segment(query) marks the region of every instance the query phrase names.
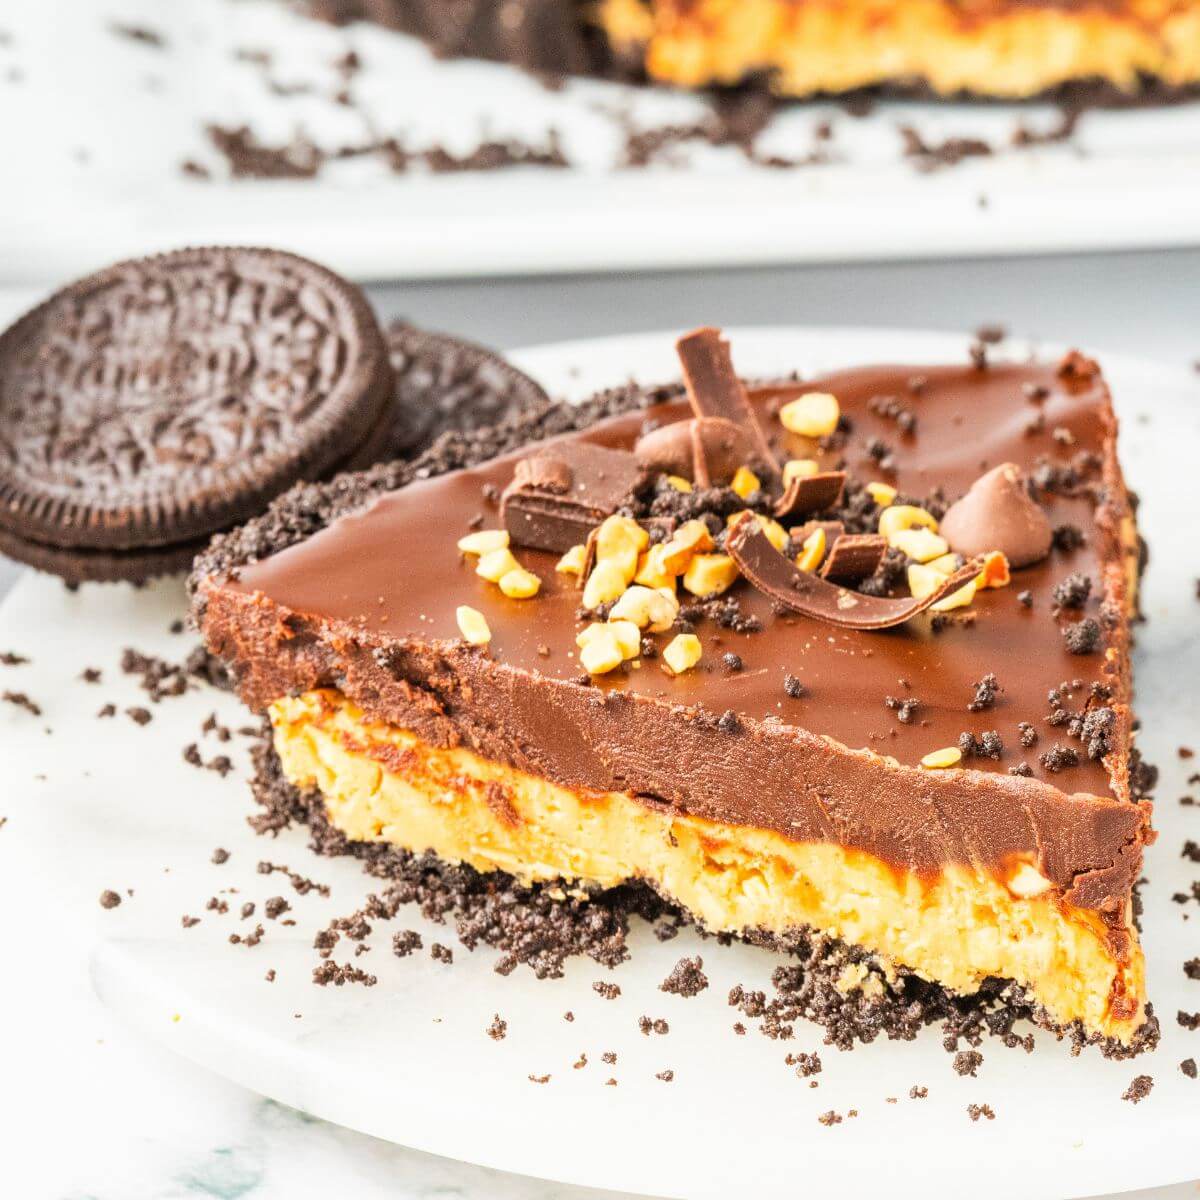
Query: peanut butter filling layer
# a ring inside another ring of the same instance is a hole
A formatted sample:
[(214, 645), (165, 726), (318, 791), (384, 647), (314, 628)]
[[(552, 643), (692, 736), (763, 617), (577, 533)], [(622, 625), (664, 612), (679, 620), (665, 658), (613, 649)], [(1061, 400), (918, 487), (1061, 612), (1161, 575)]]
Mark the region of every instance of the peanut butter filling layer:
[(962, 92), (1008, 98), (1027, 98), (1076, 80), (1101, 80), (1133, 93), (1146, 75), (1178, 88), (1200, 82), (1200, 3), (1195, 0), (1098, 0), (1094, 3), (1015, 3), (999, 0), (964, 5), (960, 0), (600, 0), (595, 17), (616, 49), (641, 58), (651, 79), (684, 87), (732, 84), (765, 72), (775, 92), (793, 96), (840, 92), (883, 84), (920, 82), (943, 96)]
[[(649, 806), (624, 793), (571, 790), (460, 748), (437, 749), (406, 730), (371, 719), (336, 690), (318, 690), (278, 701), (269, 707), (276, 749), (290, 783), (320, 789), (331, 823), (353, 841), (383, 842), (487, 871), (502, 870), (523, 881), (609, 886), (640, 878), (678, 902), (712, 931), (782, 933), (805, 925), (863, 947), (878, 957), (885, 972), (902, 966), (959, 994), (972, 994), (989, 977), (1011, 979), (1025, 988), (1058, 1024), (1080, 1022), (1087, 1031), (1128, 1044), (1144, 1018), (1144, 964), (1132, 929), (1120, 955), (1098, 913), (1066, 904), (1032, 863), (1016, 858), (997, 873), (949, 863), (928, 878), (896, 868), (861, 850), (812, 841), (792, 841), (771, 830), (722, 824)], [(845, 981), (847, 989), (865, 985), (857, 976)]]

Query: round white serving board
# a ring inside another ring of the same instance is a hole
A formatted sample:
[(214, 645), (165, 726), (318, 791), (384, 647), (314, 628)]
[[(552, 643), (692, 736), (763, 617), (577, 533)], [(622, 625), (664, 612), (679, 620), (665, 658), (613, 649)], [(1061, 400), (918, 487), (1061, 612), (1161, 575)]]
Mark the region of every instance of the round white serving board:
[[(1200, 1009), (1200, 984), (1184, 979), (1181, 961), (1200, 952), (1200, 908), (1170, 902), (1198, 871), (1179, 858), (1183, 837), (1200, 835), (1200, 811), (1177, 805), (1193, 766), (1177, 757), (1177, 746), (1200, 741), (1196, 725), (1200, 655), (1195, 585), (1200, 559), (1184, 483), (1193, 478), (1200, 435), (1200, 386), (1184, 372), (1105, 358), (1122, 421), (1122, 454), (1153, 550), (1136, 664), (1144, 752), (1162, 767), (1158, 844), (1148, 852), (1145, 923), (1151, 994), (1165, 1023), (1162, 1047), (1134, 1063), (1110, 1063), (1091, 1051), (1076, 1059), (1041, 1031), (1033, 1056), (986, 1043), (978, 1079), (957, 1077), (934, 1029), (913, 1043), (879, 1042), (844, 1053), (822, 1046), (822, 1029), (802, 1022), (790, 1043), (735, 1033), (726, 994), (734, 982), (770, 990), (771, 954), (685, 935), (661, 945), (639, 925), (631, 961), (612, 972), (576, 959), (562, 980), (537, 982), (524, 967), (505, 979), (492, 972), (497, 951), (466, 952), (451, 935), (410, 912), (377, 925), (358, 964), (380, 977), (375, 988), (312, 985), (314, 930), (355, 909), (375, 886), (352, 862), (313, 856), (300, 829), (266, 840), (248, 830), (244, 737), (233, 738), (238, 771), (225, 779), (185, 764), (181, 747), (197, 740), (206, 759), (229, 749), (199, 729), (210, 710), (233, 727), (249, 721), (236, 699), (204, 688), (153, 706), (152, 724), (94, 717), (101, 703), (139, 704), (139, 691), (117, 666), (124, 645), (181, 659), (191, 638), (167, 632), (185, 605), (180, 584), (65, 591), (57, 581), (27, 573), (0, 610), (0, 647), (30, 654), (32, 665), (0, 669), (3, 687), (28, 691), (45, 710), (40, 718), (0, 704), (9, 880), (36, 879), (42, 920), (73, 929), (96, 927), (91, 977), (101, 997), (131, 1024), (195, 1062), (288, 1105), (407, 1146), (539, 1177), (663, 1196), (800, 1195), (976, 1196), (981, 1200), (1055, 1200), (1179, 1181), (1200, 1175), (1200, 1085), (1179, 1073), (1179, 1060), (1200, 1053), (1200, 1036), (1176, 1025), (1175, 1011)], [(758, 329), (731, 333), (738, 369), (750, 375), (872, 361), (962, 361), (965, 338), (884, 331)], [(672, 334), (657, 334), (538, 348), (514, 356), (552, 390), (574, 397), (632, 375), (649, 380), (673, 375)], [(691, 1000), (663, 994), (656, 986), (683, 953), (700, 953), (712, 986)], [(228, 944), (230, 932), (252, 930), (266, 898), (279, 893), (292, 900), (295, 927), (263, 919), (267, 936), (254, 948)], [(283, 877), (255, 871), (264, 858), (330, 885), (332, 897), (296, 896)], [(819, 1050), (825, 1066), (814, 1090), (783, 1062), (785, 1053)], [(426, 950), (402, 961), (390, 954), (393, 931), (420, 929)], [(1154, 1092), (1136, 1108), (1119, 1098), (1136, 1073), (1154, 1076)], [(104, 887), (134, 890), (115, 911), (101, 912), (95, 898)], [(641, 1035), (640, 1015), (668, 1019), (669, 1035)], [(451, 967), (430, 960), (428, 948), (437, 939), (455, 948)], [(620, 998), (605, 1001), (590, 985), (601, 978), (620, 984)], [(484, 1032), (497, 1012), (508, 1022), (507, 1038), (494, 1042)], [(971, 1123), (967, 1104), (990, 1103), (997, 1119)], [(828, 1129), (816, 1117), (855, 1108), (860, 1115)], [(100, 686), (78, 681), (85, 664), (104, 670)], [(230, 902), (225, 917), (205, 909), (216, 894)], [(236, 915), (246, 899), (260, 906), (249, 922)], [(215, 846), (232, 852), (224, 866), (210, 863)], [(928, 1086), (927, 1100), (909, 1099), (911, 1085)], [(333, 957), (346, 962), (352, 947), (344, 938)], [(183, 913), (203, 918), (193, 929), (180, 927)]]

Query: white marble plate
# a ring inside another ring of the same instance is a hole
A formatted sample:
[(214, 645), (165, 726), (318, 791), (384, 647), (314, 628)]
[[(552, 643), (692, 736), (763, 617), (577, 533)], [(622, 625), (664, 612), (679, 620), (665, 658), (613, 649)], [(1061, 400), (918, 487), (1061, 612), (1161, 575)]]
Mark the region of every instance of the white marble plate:
[[(351, 862), (314, 857), (301, 830), (262, 840), (246, 827), (245, 738), (233, 738), (236, 772), (225, 780), (183, 762), (182, 746), (198, 740), (205, 760), (229, 749), (199, 729), (210, 710), (234, 727), (247, 721), (236, 700), (205, 689), (161, 702), (144, 728), (124, 715), (98, 722), (100, 704), (137, 705), (140, 694), (116, 665), (126, 644), (178, 660), (190, 639), (167, 631), (185, 605), (179, 584), (66, 592), (56, 581), (28, 574), (0, 609), (0, 648), (27, 652), (34, 663), (5, 669), (0, 684), (29, 692), (44, 709), (41, 717), (0, 704), (0, 745), (4, 747), (7, 883), (29, 881), (46, 920), (75, 931), (97, 927), (91, 974), (101, 998), (138, 1029), (198, 1063), (279, 1101), (403, 1145), (540, 1177), (664, 1196), (828, 1194), (971, 1195), (987, 1200), (1073, 1197), (1173, 1182), (1200, 1174), (1200, 1085), (1179, 1073), (1179, 1060), (1200, 1053), (1200, 1036), (1176, 1025), (1175, 1011), (1200, 1009), (1200, 984), (1185, 979), (1180, 962), (1200, 952), (1195, 904), (1183, 909), (1169, 899), (1198, 872), (1178, 857), (1183, 837), (1200, 835), (1200, 812), (1177, 805), (1194, 765), (1177, 758), (1177, 746), (1196, 741), (1200, 554), (1179, 486), (1192, 477), (1200, 427), (1200, 387), (1182, 372), (1105, 358), (1123, 421), (1123, 456), (1155, 554), (1144, 596), (1150, 623), (1138, 631), (1137, 678), (1145, 754), (1162, 766), (1158, 843), (1148, 854), (1145, 922), (1151, 993), (1165, 1024), (1161, 1048), (1135, 1063), (1109, 1063), (1090, 1051), (1077, 1060), (1041, 1032), (1033, 1056), (986, 1044), (978, 1079), (959, 1079), (933, 1030), (911, 1044), (880, 1042), (846, 1054), (821, 1046), (821, 1028), (802, 1023), (789, 1044), (736, 1033), (725, 996), (733, 982), (769, 988), (770, 954), (683, 937), (664, 945), (639, 928), (632, 961), (612, 972), (575, 960), (562, 980), (538, 983), (524, 968), (505, 979), (494, 974), (495, 951), (465, 952), (450, 934), (408, 913), (376, 927), (358, 964), (379, 975), (377, 987), (315, 988), (312, 933), (335, 915), (352, 912), (372, 887)], [(966, 341), (957, 337), (879, 331), (779, 329), (733, 332), (736, 363), (749, 374), (877, 361), (962, 360)], [(670, 334), (655, 334), (534, 349), (515, 356), (552, 389), (575, 397), (630, 375), (657, 379), (673, 372)], [(712, 987), (691, 1000), (662, 994), (656, 986), (683, 953), (700, 953)], [(268, 920), (260, 946), (229, 945), (229, 933), (251, 931), (267, 896), (288, 896), (296, 926)], [(260, 859), (286, 865), (331, 887), (331, 897), (295, 895), (284, 878), (255, 871)], [(782, 1061), (787, 1051), (820, 1051), (825, 1068), (813, 1090)], [(427, 950), (403, 961), (390, 954), (391, 934), (405, 927), (421, 930)], [(1134, 1074), (1154, 1076), (1153, 1093), (1137, 1108), (1119, 1099)], [(132, 889), (118, 909), (100, 913), (95, 896), (105, 888)], [(669, 1035), (644, 1037), (636, 1026), (641, 1014), (668, 1019)], [(455, 948), (453, 966), (432, 962), (427, 947), (438, 938)], [(621, 997), (605, 1001), (590, 986), (601, 978), (620, 984)], [(971, 1123), (965, 1107), (990, 1103), (997, 1119)], [(859, 1113), (832, 1129), (817, 1123), (820, 1112)], [(485, 1035), (495, 1013), (509, 1022), (503, 1042)], [(85, 664), (104, 670), (100, 686), (78, 681)], [(230, 904), (226, 916), (205, 909), (210, 896)], [(217, 845), (232, 852), (224, 866), (209, 861)], [(249, 899), (260, 911), (244, 922), (237, 911)], [(908, 1099), (913, 1084), (928, 1086), (928, 1100)], [(183, 913), (203, 918), (193, 929), (180, 927)]]
[[(1009, 142), (1019, 119), (1044, 132), (1060, 119), (1050, 106), (889, 103), (856, 120), (832, 104), (798, 107), (778, 118), (760, 142), (762, 151), (795, 159), (811, 152), (816, 121), (833, 121), (829, 165), (787, 171), (753, 166), (734, 148), (687, 147), (651, 170), (621, 170), (623, 131), (611, 113), (627, 113), (638, 129), (694, 123), (708, 111), (696, 97), (579, 79), (554, 92), (504, 64), (436, 60), (414, 40), (362, 24), (344, 32), (300, 17), (282, 0), (119, 0), (57, 0), (52, 4), (9, 4), (2, 15), (13, 44), (0, 47), (0, 105), (22, 119), (0, 122), (0, 159), (8, 169), (0, 198), (0, 268), (11, 278), (71, 277), (126, 255), (216, 241), (272, 245), (308, 254), (348, 275), (376, 279), (1012, 253), (1193, 245), (1200, 241), (1200, 105), (1087, 114), (1072, 142), (1016, 151)], [(543, 143), (550, 128), (559, 132), (572, 169), (538, 168), (432, 176), (419, 170), (396, 176), (380, 161), (357, 158), (332, 165), (316, 181), (230, 180), (203, 132), (208, 123), (250, 127), (265, 144), (281, 145), (300, 132), (327, 149), (393, 134), (418, 149), (440, 142), (463, 155), (489, 136)], [(934, 174), (921, 174), (902, 155), (901, 124), (913, 125), (932, 144), (953, 137), (983, 138), (997, 151)], [(365, 65), (354, 83), (355, 109), (331, 101), (343, 82), (332, 64), (352, 45)], [(150, 26), (169, 42), (161, 51), (111, 34), (113, 20)], [(270, 91), (261, 68), (234, 56), (244, 50), (270, 52), (268, 76), (286, 95)], [(213, 168), (208, 182), (181, 175), (185, 158)]]

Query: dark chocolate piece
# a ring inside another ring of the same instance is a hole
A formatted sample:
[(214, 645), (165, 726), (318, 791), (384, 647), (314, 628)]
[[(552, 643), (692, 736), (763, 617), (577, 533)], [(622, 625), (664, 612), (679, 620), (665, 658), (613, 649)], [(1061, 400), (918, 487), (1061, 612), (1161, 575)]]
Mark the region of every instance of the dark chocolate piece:
[(790, 479), (783, 494), (775, 504), (774, 509), (775, 515), (782, 519), (798, 517), (808, 513), (824, 511), (834, 507), (839, 503), (845, 486), (846, 475), (844, 471), (822, 472), (808, 476), (796, 476)]
[(784, 608), (840, 627), (863, 630), (880, 630), (899, 625), (923, 612), (973, 579), (982, 567), (979, 562), (969, 563), (947, 579), (936, 591), (923, 598), (884, 598), (865, 595), (836, 586), (814, 574), (803, 571), (773, 546), (757, 521), (742, 519), (735, 524), (726, 540), (726, 549), (750, 583)]
[(769, 474), (774, 481), (779, 475), (778, 463), (751, 406), (743, 383), (734, 371), (729, 344), (715, 328), (704, 327), (677, 340), (676, 347), (681, 363), (689, 402), (697, 418), (715, 417), (726, 419), (749, 434), (755, 453), (755, 465)]
[(559, 441), (516, 463), (513, 478), (501, 498), (501, 517), (513, 541), (519, 546), (561, 552), (588, 540), (590, 531), (631, 501), (645, 480), (644, 469), (634, 454), (578, 440)]
[(852, 583), (871, 577), (882, 561), (887, 548), (886, 539), (879, 535), (861, 534), (857, 535), (844, 535), (834, 540), (820, 571), (822, 577), (838, 582)]

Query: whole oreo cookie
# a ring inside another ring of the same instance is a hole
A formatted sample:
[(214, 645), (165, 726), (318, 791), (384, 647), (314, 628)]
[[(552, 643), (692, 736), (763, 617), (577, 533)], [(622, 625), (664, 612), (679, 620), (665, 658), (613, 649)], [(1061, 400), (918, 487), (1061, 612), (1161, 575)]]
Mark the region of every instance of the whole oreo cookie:
[(494, 426), (512, 418), (520, 419), (541, 409), (550, 401), (540, 385), (497, 354), (481, 346), (444, 334), (426, 331), (404, 322), (394, 322), (387, 328), (386, 337), (395, 383), (392, 423), (388, 458), (404, 458), (418, 455), (446, 431), (464, 431)]
[(67, 576), (65, 563), (77, 564), (76, 578), (143, 578), (173, 570), (204, 537), (254, 515), (289, 485), (380, 458), (391, 432), (392, 376), (384, 341), (363, 292), (324, 268), (291, 254), (262, 249), (196, 248), (120, 264), (68, 286), (11, 326), (0, 338), (0, 539), (4, 551)]

